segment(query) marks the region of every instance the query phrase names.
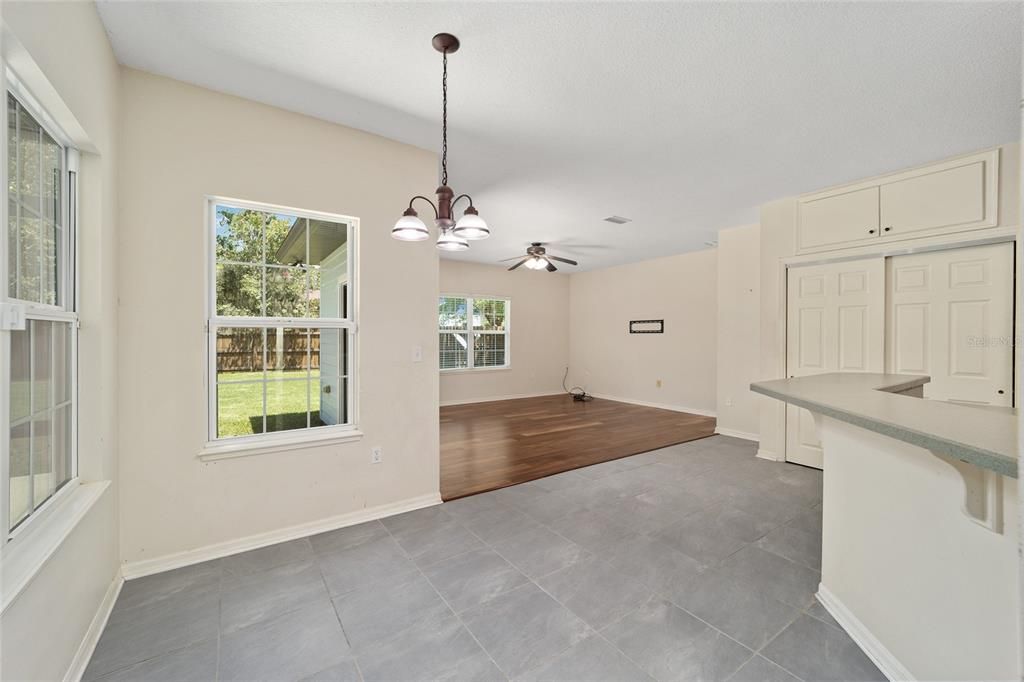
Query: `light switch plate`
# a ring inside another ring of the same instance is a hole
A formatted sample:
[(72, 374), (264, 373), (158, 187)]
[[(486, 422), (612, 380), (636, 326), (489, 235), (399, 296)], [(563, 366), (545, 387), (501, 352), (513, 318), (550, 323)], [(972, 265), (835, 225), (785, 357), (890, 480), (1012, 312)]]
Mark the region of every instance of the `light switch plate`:
[(413, 362), (422, 362), (422, 347), (418, 345), (413, 347), (412, 352), (412, 358)]

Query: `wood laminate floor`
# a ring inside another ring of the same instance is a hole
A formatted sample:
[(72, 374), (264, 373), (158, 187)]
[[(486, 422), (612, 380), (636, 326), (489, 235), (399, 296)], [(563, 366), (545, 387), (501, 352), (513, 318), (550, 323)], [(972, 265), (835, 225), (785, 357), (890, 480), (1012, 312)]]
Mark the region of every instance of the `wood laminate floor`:
[(712, 435), (715, 428), (715, 418), (601, 399), (576, 403), (567, 394), (532, 398), (440, 407), (441, 493), (445, 501), (525, 482), (573, 469), (620, 458)]

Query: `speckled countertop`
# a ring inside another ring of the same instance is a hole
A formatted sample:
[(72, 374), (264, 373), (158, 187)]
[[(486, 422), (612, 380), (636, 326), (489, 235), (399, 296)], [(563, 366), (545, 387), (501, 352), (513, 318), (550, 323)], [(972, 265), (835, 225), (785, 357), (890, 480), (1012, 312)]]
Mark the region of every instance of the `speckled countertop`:
[(1013, 478), (1018, 476), (1017, 449), (1017, 410), (1000, 409), (980, 410), (974, 406), (924, 399), (900, 394), (929, 382), (929, 377), (891, 374), (830, 373), (805, 377), (757, 382), (750, 385), (753, 391), (895, 439), (931, 450)]

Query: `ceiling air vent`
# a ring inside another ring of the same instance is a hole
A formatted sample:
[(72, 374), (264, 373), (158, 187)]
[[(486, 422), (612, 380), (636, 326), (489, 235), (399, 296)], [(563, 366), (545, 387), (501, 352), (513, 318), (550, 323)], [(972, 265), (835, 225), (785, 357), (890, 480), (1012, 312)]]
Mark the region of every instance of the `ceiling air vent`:
[(625, 224), (632, 221), (631, 219), (615, 215), (613, 215), (602, 219), (607, 222), (620, 225)]

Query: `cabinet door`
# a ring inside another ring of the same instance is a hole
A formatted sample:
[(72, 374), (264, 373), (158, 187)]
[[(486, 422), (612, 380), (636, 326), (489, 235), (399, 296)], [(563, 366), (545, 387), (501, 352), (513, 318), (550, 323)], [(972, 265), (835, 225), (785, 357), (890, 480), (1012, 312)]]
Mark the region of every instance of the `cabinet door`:
[(887, 352), (889, 372), (928, 375), (932, 380), (923, 387), (925, 398), (1003, 406), (1013, 405), (1013, 326), (1014, 256), (1011, 242), (894, 257), (887, 263)]
[(988, 226), (987, 213), (994, 209), (986, 206), (986, 161), (977, 160), (972, 163), (928, 173), (881, 185), (881, 225), (884, 236), (894, 236), (931, 230), (942, 231)]
[(799, 249), (823, 249), (829, 246), (844, 246), (877, 238), (879, 234), (879, 187), (873, 187), (801, 201), (799, 211)]
[[(789, 268), (787, 275), (787, 374), (796, 377), (829, 372), (882, 372), (884, 367), (885, 262), (882, 257), (837, 263)], [(805, 409), (787, 405), (787, 436), (786, 461), (822, 468), (822, 454), (813, 419)]]

